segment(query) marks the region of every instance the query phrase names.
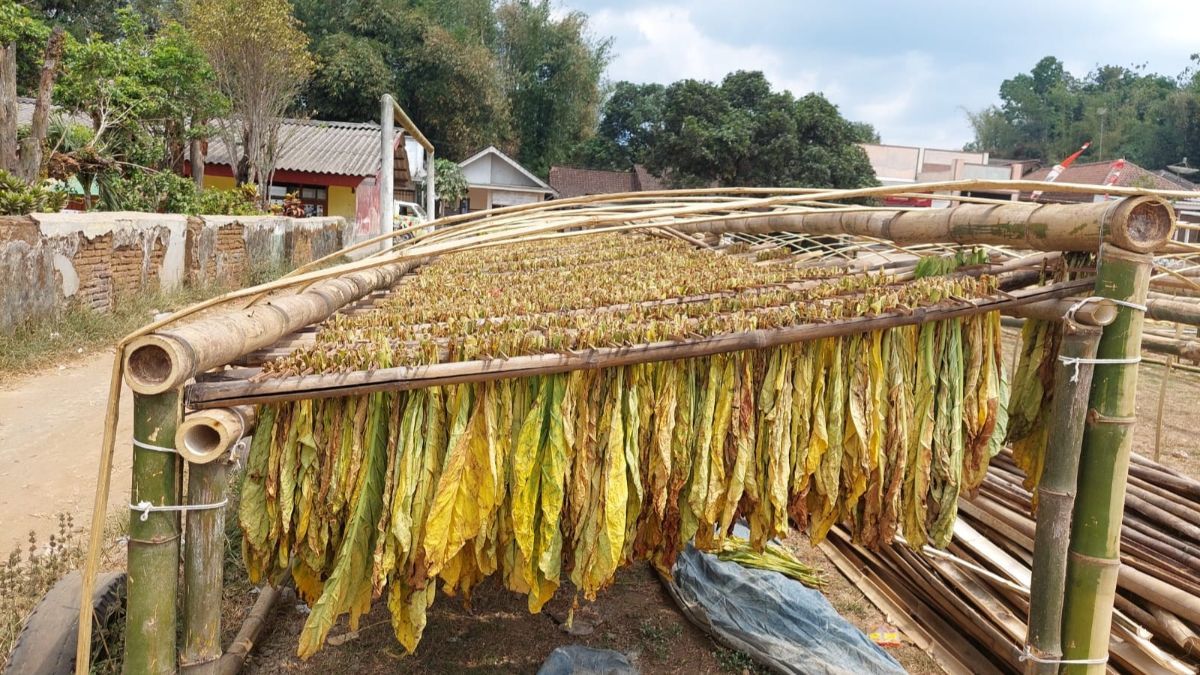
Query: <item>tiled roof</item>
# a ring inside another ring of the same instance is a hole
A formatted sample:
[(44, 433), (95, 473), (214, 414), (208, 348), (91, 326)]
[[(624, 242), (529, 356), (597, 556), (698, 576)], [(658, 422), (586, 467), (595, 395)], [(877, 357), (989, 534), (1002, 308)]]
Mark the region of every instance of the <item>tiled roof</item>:
[(642, 165), (639, 164), (634, 166), (634, 171), (637, 191), (657, 191), (662, 190), (666, 187), (661, 179), (653, 175)]
[[(279, 129), (279, 152), (275, 165), (276, 170), (283, 170), (353, 176), (374, 176), (379, 170), (381, 134), (378, 124), (306, 120), (284, 120)], [(230, 154), (218, 133), (210, 139), (206, 163), (232, 165)]]
[[(1181, 188), (1178, 183), (1168, 180), (1133, 163), (1126, 161), (1116, 185), (1122, 187), (1144, 187), (1165, 190), (1177, 190)], [(1057, 178), (1055, 182), (1095, 185), (1102, 185), (1107, 177), (1112, 165), (1110, 161), (1075, 164), (1068, 168)], [(1040, 201), (1065, 202), (1089, 202), (1093, 200), (1093, 195), (1047, 192), (1040, 197)], [(1050, 172), (1051, 168), (1042, 168), (1025, 175), (1025, 180), (1044, 180)]]
[(638, 165), (631, 171), (607, 171), (555, 166), (550, 169), (549, 183), (558, 193), (560, 197), (566, 198), (589, 195), (656, 190), (663, 189), (662, 181), (652, 175), (642, 166)]

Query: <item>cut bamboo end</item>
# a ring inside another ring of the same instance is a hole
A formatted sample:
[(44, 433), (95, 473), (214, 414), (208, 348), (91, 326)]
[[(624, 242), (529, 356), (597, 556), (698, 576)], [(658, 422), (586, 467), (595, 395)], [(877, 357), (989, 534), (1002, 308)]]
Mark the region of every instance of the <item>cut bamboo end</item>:
[(160, 334), (149, 334), (133, 340), (125, 351), (124, 364), (125, 380), (132, 390), (143, 395), (152, 395), (159, 394), (182, 385), (190, 376), (190, 369), (186, 366), (192, 362), (191, 351), (182, 343), (169, 336)]
[(1168, 242), (1176, 225), (1175, 211), (1169, 203), (1158, 197), (1147, 196), (1116, 201), (1106, 213), (1104, 219), (1104, 228), (1108, 241), (1121, 248), (1140, 253), (1149, 253), (1158, 249)]
[(179, 426), (176, 435), (176, 447), (180, 455), (189, 462), (195, 464), (203, 464), (211, 462), (227, 454), (241, 438), (252, 431), (255, 423), (255, 409), (251, 406), (238, 406), (231, 408), (220, 408), (201, 411), (188, 416)]
[(1013, 316), (1051, 321), (1065, 320), (1074, 307), (1073, 317), (1076, 322), (1083, 325), (1102, 327), (1110, 324), (1117, 318), (1117, 306), (1112, 300), (1101, 298), (1088, 300), (1079, 305), (1079, 300), (1068, 298), (1067, 299), (1049, 300), (1013, 307), (1007, 312)]

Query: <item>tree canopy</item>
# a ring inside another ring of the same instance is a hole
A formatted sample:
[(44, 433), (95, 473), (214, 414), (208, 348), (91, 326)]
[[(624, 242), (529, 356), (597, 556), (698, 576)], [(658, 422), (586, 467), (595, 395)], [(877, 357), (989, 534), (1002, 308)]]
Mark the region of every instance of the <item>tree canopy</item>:
[[(392, 92), (444, 158), (459, 159), (494, 144), (544, 178), (552, 165), (568, 163), (621, 171), (642, 164), (674, 185), (799, 185), (851, 187), (875, 180), (858, 142), (879, 141), (870, 124), (848, 121), (822, 95), (775, 90), (761, 72), (734, 72), (718, 83), (686, 79), (669, 85), (603, 81), (611, 55), (610, 40), (592, 33), (585, 13), (555, 9), (549, 0), (23, 0), (0, 0), (0, 36), (15, 44), (19, 55), (18, 91), (26, 94), (36, 88), (37, 65), (51, 26), (66, 28), (67, 42), (54, 104), (91, 120), (87, 131), (62, 120), (51, 128), (51, 174), (112, 182), (137, 168), (181, 174), (189, 140), (220, 135), (239, 160), (235, 173), (241, 181), (268, 183), (278, 143), (276, 130), (281, 115), (351, 121), (377, 121), (381, 95)], [(163, 180), (136, 186), (152, 192)]]
[[(1195, 66), (1174, 77), (1148, 72), (1144, 67), (1100, 66), (1081, 78), (1070, 74), (1059, 59), (1047, 55), (1030, 70), (1003, 81), (999, 89), (1000, 104), (968, 114), (976, 138), (967, 148), (1013, 159), (1040, 159), (1051, 164), (1074, 152), (1085, 140), (1094, 142), (1087, 156), (1100, 161), (1120, 157), (1154, 169), (1179, 161), (1184, 157), (1200, 158), (1200, 75)], [(1193, 55), (1193, 60), (1200, 66), (1200, 55)]]
[(608, 43), (590, 37), (586, 15), (575, 11), (556, 17), (548, 0), (510, 0), (494, 5), (487, 0), (347, 0), (333, 4), (319, 0), (294, 0), (295, 12), (312, 40), (318, 67), (302, 98), (307, 112), (315, 117), (354, 121), (378, 120), (380, 95), (391, 92), (444, 156), (463, 158), (487, 145), (501, 146), (532, 170), (545, 176), (550, 164), (561, 161), (574, 146), (592, 134), (601, 97), (600, 81), (608, 59)]
[(871, 125), (849, 122), (821, 94), (808, 94), (797, 100), (789, 91), (775, 91), (761, 71), (740, 71), (728, 74), (720, 84), (689, 79), (668, 85), (617, 83), (602, 110), (597, 135), (577, 148), (574, 160), (593, 168), (626, 169), (641, 162), (675, 186), (723, 185), (768, 186), (856, 187), (874, 184), (874, 173), (859, 142), (879, 139)]

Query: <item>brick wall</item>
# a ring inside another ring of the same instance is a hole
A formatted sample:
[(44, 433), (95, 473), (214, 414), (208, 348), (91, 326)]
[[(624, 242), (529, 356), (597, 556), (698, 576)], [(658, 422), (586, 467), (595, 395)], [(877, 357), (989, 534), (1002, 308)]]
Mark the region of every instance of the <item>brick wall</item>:
[(0, 331), (7, 331), (27, 321), (51, 315), (74, 303), (108, 312), (125, 296), (155, 290), (170, 290), (182, 284), (241, 286), (252, 278), (295, 266), (343, 247), (346, 225), (341, 218), (294, 219), (271, 216), (231, 217), (187, 217), (173, 214), (89, 213), (85, 214), (37, 214), (27, 217), (0, 217)]

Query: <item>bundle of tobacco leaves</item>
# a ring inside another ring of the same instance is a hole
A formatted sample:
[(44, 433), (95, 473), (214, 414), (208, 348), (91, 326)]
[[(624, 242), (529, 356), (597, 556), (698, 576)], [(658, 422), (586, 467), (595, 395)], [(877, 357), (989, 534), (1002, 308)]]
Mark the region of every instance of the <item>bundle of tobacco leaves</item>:
[[(291, 574), (302, 597), (313, 606), (299, 643), (301, 657), (317, 652), (337, 618), (349, 613), (351, 626), (385, 593), (397, 639), (411, 652), (418, 645), (438, 581), (446, 594), (468, 596), (479, 581), (495, 573), (537, 613), (565, 580), (590, 600), (630, 561), (648, 560), (667, 574), (685, 542), (713, 552), (726, 547), (734, 521), (746, 520), (754, 552), (799, 527), (818, 543), (835, 523), (843, 523), (863, 546), (885, 545), (901, 534), (914, 547), (949, 544), (959, 495), (978, 486), (1004, 435), (999, 314), (989, 313), (713, 356), (265, 406), (251, 447), (240, 509), (246, 564), (254, 580)], [(526, 244), (445, 256), (404, 281), (377, 310), (329, 320), (314, 343), (265, 368), (264, 377), (638, 345), (663, 340), (686, 340), (859, 317), (992, 295), (994, 279), (935, 276), (902, 283), (884, 275), (849, 275), (716, 256), (669, 241), (614, 235), (594, 238), (591, 246)]]
[[(1014, 462), (1025, 474), (1024, 487), (1034, 493), (1033, 504), (1036, 508), (1037, 501), (1036, 488), (1040, 482), (1049, 436), (1049, 416), (1053, 401), (1054, 381), (1059, 349), (1063, 334), (1061, 322), (1027, 319), (1022, 328), (1020, 351), (1007, 406), (1008, 420), (1005, 443), (1011, 444)], [(1064, 263), (1054, 273), (1053, 280), (1060, 281), (1076, 277), (1082, 273), (1090, 273), (1095, 261), (1093, 254), (1074, 252), (1064, 254)]]

